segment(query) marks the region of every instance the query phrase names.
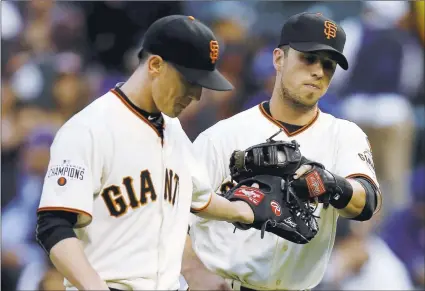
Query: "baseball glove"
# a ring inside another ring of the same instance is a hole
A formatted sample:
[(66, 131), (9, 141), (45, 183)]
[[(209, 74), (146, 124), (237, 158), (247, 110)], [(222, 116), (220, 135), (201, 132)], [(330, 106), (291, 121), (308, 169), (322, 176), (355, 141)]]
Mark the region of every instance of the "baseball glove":
[[(234, 223), (235, 227), (241, 229), (248, 229), (252, 227), (261, 230), (261, 238), (265, 237), (263, 232), (268, 231), (290, 241), (300, 244), (308, 243), (318, 232), (317, 216), (313, 214), (315, 209), (310, 202), (318, 202), (317, 197), (305, 196), (299, 197), (291, 185), (294, 181), (293, 177), (297, 169), (304, 164), (308, 164), (316, 168), (321, 168), (321, 164), (310, 161), (303, 157), (299, 149), (299, 144), (294, 140), (290, 142), (272, 140), (279, 132), (263, 143), (250, 147), (243, 151), (234, 151), (231, 156), (229, 166), (232, 180), (236, 181), (238, 184), (225, 193), (225, 197), (230, 200), (243, 200), (250, 205), (254, 213), (254, 222), (250, 225)], [(258, 188), (251, 187), (257, 183)]]
[(233, 180), (238, 181), (256, 175), (272, 175), (282, 177), (284, 178), (289, 175), (293, 175), (298, 168), (303, 164), (309, 162), (306, 158), (303, 157), (299, 149), (299, 144), (294, 140), (290, 142), (282, 141), (275, 141), (269, 138), (266, 143), (262, 143), (251, 147), (243, 151), (237, 150), (232, 153), (229, 166), (231, 175)]
[[(302, 201), (319, 202), (323, 202), (326, 209), (329, 204), (329, 194), (337, 191), (324, 191), (327, 190), (337, 190), (335, 184), (333, 175), (326, 170), (322, 164), (309, 160), (302, 155), (299, 149), (299, 144), (294, 140), (290, 142), (282, 141), (274, 141), (273, 136), (263, 143), (250, 147), (243, 151), (237, 150), (232, 153), (229, 166), (231, 175), (231, 179), (238, 182), (244, 179), (258, 175), (269, 175), (281, 177), (286, 180), (291, 187), (292, 183), (292, 189)], [(312, 168), (307, 175), (303, 175), (300, 179), (294, 181), (293, 176), (302, 165), (310, 165)]]
[[(313, 214), (314, 210), (311, 204), (302, 202), (292, 191), (286, 180), (278, 176), (264, 175), (260, 175), (242, 180), (236, 185), (224, 194), (224, 197), (231, 201), (241, 200), (247, 202), (250, 206), (254, 214), (254, 222), (251, 224), (233, 223), (237, 229), (247, 230), (252, 227), (261, 230), (261, 238), (263, 238), (265, 231), (271, 232), (285, 239), (298, 244), (304, 244), (309, 242), (317, 234), (318, 228), (316, 219)], [(252, 185), (258, 185), (254, 188)]]

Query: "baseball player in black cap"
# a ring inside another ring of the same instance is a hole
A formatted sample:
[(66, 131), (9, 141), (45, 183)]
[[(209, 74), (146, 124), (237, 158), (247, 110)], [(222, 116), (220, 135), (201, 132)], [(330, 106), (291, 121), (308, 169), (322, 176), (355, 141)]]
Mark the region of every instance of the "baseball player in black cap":
[(145, 34), (144, 39), (143, 46), (138, 56), (141, 60), (147, 54), (155, 54), (161, 56), (162, 59), (172, 64), (175, 69), (182, 74), (189, 83), (213, 90), (220, 91), (227, 91), (233, 89), (232, 85), (221, 75), (215, 67), (219, 56), (219, 44), (210, 29), (191, 16), (187, 17), (176, 16), (163, 17), (154, 23)]
[[(380, 208), (381, 195), (375, 173), (371, 150), (365, 133), (355, 124), (320, 111), (317, 104), (328, 88), (337, 65), (347, 70), (348, 64), (343, 52), (346, 36), (344, 30), (332, 20), (318, 14), (302, 13), (290, 17), (283, 26), (280, 41), (273, 52), (273, 62), (276, 72), (276, 80), (271, 99), (216, 124), (199, 135), (194, 142), (195, 150), (207, 167), (213, 189), (220, 189), (222, 184), (230, 178), (229, 161), (234, 150), (243, 150), (264, 142), (274, 134), (273, 140), (297, 141), (302, 155), (308, 159), (321, 163), (325, 168), (301, 166), (294, 175), (292, 186), (296, 194), (305, 197), (322, 197), (330, 195), (330, 207), (325, 207), (319, 202), (313, 214), (318, 216), (318, 233), (308, 244), (297, 244), (270, 233), (266, 233), (263, 240), (256, 229), (238, 230), (233, 225), (197, 217), (193, 217), (183, 259), (182, 274), (190, 289), (197, 290), (280, 290), (304, 290), (314, 288), (322, 280), (333, 246), (338, 216), (359, 221), (369, 220)], [(340, 189), (340, 195), (329, 194), (335, 185)], [(334, 179), (325, 180), (325, 175), (331, 175)]]
[(210, 29), (191, 16), (174, 15), (157, 20), (147, 31), (139, 54), (140, 65), (125, 83), (120, 84), (93, 102), (66, 122), (58, 132), (51, 148), (51, 154), (38, 212), (36, 239), (66, 279), (64, 284), (68, 290), (177, 290), (190, 211), (199, 215), (225, 221), (250, 223), (255, 219), (252, 210), (245, 202), (231, 202), (213, 192), (205, 170), (193, 154), (192, 144), (176, 118), (192, 100), (199, 100), (203, 87), (215, 90), (231, 90), (232, 86), (216, 69), (219, 52), (219, 44)]

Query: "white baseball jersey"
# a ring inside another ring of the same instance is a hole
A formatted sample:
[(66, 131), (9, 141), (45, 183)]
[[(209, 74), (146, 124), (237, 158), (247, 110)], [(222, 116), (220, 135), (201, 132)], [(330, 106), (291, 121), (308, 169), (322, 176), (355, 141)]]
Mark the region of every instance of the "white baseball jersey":
[[(333, 247), (338, 216), (337, 212), (332, 206), (325, 210), (320, 203), (315, 214), (320, 215), (318, 235), (309, 243), (304, 245), (292, 243), (266, 231), (264, 239), (260, 238), (260, 231), (252, 229), (246, 231), (236, 230), (232, 224), (193, 217), (190, 234), (195, 251), (207, 268), (226, 278), (236, 280), (246, 287), (259, 290), (302, 290), (312, 288), (320, 282), (323, 276)], [(300, 146), (301, 153), (309, 159), (322, 163), (329, 171), (344, 177), (363, 176), (378, 186), (374, 171), (370, 148), (365, 133), (354, 123), (336, 118), (328, 114), (318, 111), (316, 117), (306, 126), (291, 134), (284, 130), (273, 139), (288, 141), (296, 139)], [(213, 189), (218, 189), (224, 179), (230, 175), (229, 160), (233, 150), (244, 150), (251, 146), (261, 143), (281, 129), (282, 125), (267, 113), (261, 104), (227, 119), (219, 122), (199, 135), (194, 144), (197, 153), (207, 167)]]
[[(189, 220), (190, 208), (199, 210), (207, 206), (211, 198), (211, 187), (205, 169), (199, 168), (193, 154), (192, 144), (183, 130), (177, 118), (164, 117), (163, 140), (158, 131), (132, 105), (122, 94), (114, 89), (99, 98), (69, 120), (58, 132), (51, 149), (51, 157), (43, 189), (39, 210), (64, 210), (79, 213), (76, 234), (83, 243), (85, 253), (92, 266), (108, 284), (116, 288), (116, 283), (120, 283), (132, 290), (177, 290), (179, 286), (179, 277), (184, 246)], [(65, 286), (71, 287), (68, 281)]]

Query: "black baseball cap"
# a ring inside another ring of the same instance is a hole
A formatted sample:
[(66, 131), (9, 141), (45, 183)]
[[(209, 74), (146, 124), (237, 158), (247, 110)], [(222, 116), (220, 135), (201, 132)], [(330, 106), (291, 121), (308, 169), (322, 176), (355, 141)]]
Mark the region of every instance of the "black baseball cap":
[(342, 27), (332, 20), (319, 13), (301, 13), (292, 16), (286, 21), (282, 28), (279, 46), (287, 45), (296, 50), (302, 52), (326, 51), (331, 53), (332, 57), (344, 70), (348, 70), (348, 62), (346, 58), (343, 54), (343, 51), (346, 40), (346, 35)]
[(228, 91), (233, 89), (232, 84), (216, 69), (216, 65), (219, 55), (219, 45), (217, 40), (212, 31), (205, 25), (198, 20), (191, 16), (179, 15), (171, 15), (156, 20), (148, 29), (145, 33), (141, 49), (138, 55), (139, 60), (145, 52), (161, 56), (166, 61), (171, 63), (189, 82), (197, 84), (205, 88), (218, 91)]

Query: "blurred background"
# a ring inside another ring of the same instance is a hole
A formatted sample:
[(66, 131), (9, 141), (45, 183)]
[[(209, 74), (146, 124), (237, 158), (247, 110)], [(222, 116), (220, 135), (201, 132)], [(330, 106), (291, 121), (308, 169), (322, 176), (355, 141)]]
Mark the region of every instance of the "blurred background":
[(137, 65), (136, 53), (146, 29), (156, 19), (171, 14), (193, 15), (211, 27), (219, 39), (221, 54), (219, 68), (237, 88), (230, 92), (213, 92), (205, 89), (201, 101), (190, 105), (179, 119), (192, 141), (203, 130), (221, 120), (270, 98), (275, 74), (272, 64), (272, 50), (277, 44), (281, 27), (288, 16), (305, 11), (319, 12), (341, 23), (347, 34), (345, 53), (351, 65), (347, 72), (338, 69), (327, 95), (320, 101), (321, 110), (355, 122), (368, 134), (373, 151), (376, 170), (384, 196), (384, 206), (378, 217), (366, 223), (349, 222), (340, 218), (336, 243), (327, 274), (316, 290), (423, 290), (425, 286), (425, 186), (424, 45), (424, 2), (352, 2), (306, 2), (220, 1), (206, 2), (132, 2), (116, 1), (76, 2), (35, 0), (31, 1), (1, 1), (1, 207), (2, 213), (1, 290), (63, 290), (61, 275), (56, 272), (34, 239), (37, 208), (49, 155), (49, 147), (57, 130), (68, 118), (121, 81), (125, 81)]

